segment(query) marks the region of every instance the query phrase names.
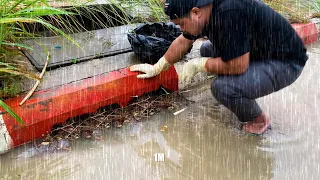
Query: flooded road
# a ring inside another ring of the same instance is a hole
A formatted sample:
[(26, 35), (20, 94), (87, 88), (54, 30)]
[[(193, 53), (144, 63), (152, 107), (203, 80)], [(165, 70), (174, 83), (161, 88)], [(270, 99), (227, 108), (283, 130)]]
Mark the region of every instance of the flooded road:
[[(226, 109), (215, 101), (210, 94), (210, 81), (192, 89), (188, 93), (183, 93), (187, 99), (193, 101), (186, 110), (175, 116), (171, 110), (166, 110), (142, 122), (128, 124), (120, 128), (107, 130), (103, 133), (104, 141), (79, 140), (72, 143), (72, 151), (60, 151), (56, 153), (44, 153), (37, 155), (32, 151), (33, 143), (15, 149), (4, 155), (0, 156), (1, 160), (0, 174), (2, 179), (146, 179), (236, 179), (243, 180), (250, 179), (254, 180), (261, 179), (317, 179), (320, 175), (319, 167), (320, 157), (319, 138), (320, 132), (319, 111), (312, 112), (319, 102), (319, 89), (307, 88), (308, 93), (313, 95), (302, 94), (302, 96), (295, 94), (301, 84), (274, 94), (269, 97), (259, 100), (260, 103), (273, 120), (273, 129), (261, 137), (247, 135), (239, 130), (239, 124), (235, 117)], [(319, 75), (315, 74), (305, 73), (305, 77)], [(308, 81), (301, 82), (307, 87)]]
[(114, 179), (118, 180), (155, 179), (212, 179), (217, 180), (221, 179), (246, 180), (268, 179), (285, 180), (306, 180), (319, 179), (320, 175), (320, 79), (320, 48), (319, 44), (311, 48), (310, 59), (300, 78), (290, 87), (258, 100), (259, 103), (272, 120), (272, 129), (263, 136), (256, 137), (245, 134), (239, 130), (239, 122), (227, 109), (217, 103), (210, 93), (210, 81), (181, 94), (194, 103), (188, 105), (186, 110), (177, 115), (171, 110), (165, 110), (141, 122), (128, 124), (120, 128), (106, 130), (102, 135), (104, 141), (78, 140), (73, 142), (71, 151), (63, 150), (53, 153), (37, 153), (32, 144), (28, 144), (17, 148), (5, 154), (0, 156), (0, 179)]
[[(79, 140), (74, 143), (70, 152), (46, 153), (38, 155), (30, 153), (33, 144), (18, 148), (1, 157), (1, 175), (7, 174), (8, 179), (125, 179), (223, 179), (228, 178), (235, 179), (271, 179), (272, 175), (273, 161), (273, 154), (258, 149), (263, 138), (243, 135), (239, 130), (234, 129), (228, 121), (223, 122), (210, 114), (215, 106), (210, 107), (207, 103), (196, 103), (189, 106), (187, 110), (175, 116), (168, 110), (155, 115), (147, 121), (125, 125), (121, 128), (108, 130), (103, 133), (104, 141), (89, 141)], [(230, 113), (219, 113), (220, 117), (229, 118)], [(160, 155), (156, 160), (155, 154)], [(164, 155), (162, 159), (160, 154)], [(164, 126), (168, 127), (163, 130)]]

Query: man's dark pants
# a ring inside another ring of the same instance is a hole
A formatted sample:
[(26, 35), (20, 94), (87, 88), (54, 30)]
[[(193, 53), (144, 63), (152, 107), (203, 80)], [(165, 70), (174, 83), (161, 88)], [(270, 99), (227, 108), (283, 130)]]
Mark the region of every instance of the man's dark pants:
[[(293, 62), (276, 60), (265, 60), (261, 61), (256, 61), (250, 62), (247, 70), (244, 74), (238, 75), (219, 75), (212, 83), (211, 89), (213, 96), (215, 96), (218, 101), (229, 109), (243, 122), (247, 122), (253, 120), (257, 117), (262, 114), (262, 111), (255, 99), (262, 97), (282, 89), (291, 84), (298, 78), (301, 73), (303, 66)], [(210, 41), (206, 41), (202, 46), (200, 50), (201, 57), (214, 57), (213, 51), (213, 47)]]

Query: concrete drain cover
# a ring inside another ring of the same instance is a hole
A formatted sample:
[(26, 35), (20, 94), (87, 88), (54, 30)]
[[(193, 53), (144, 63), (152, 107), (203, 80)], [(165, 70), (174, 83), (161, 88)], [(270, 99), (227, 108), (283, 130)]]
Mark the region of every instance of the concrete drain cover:
[(25, 41), (25, 43), (34, 49), (33, 51), (29, 50), (24, 51), (24, 53), (35, 67), (36, 69), (40, 71), (43, 69), (47, 56), (47, 52), (49, 53), (51, 58), (49, 63), (47, 69), (50, 70), (60, 67), (80, 62), (102, 57), (111, 56), (132, 51), (131, 46), (127, 38), (127, 33), (132, 30), (139, 25), (128, 25), (122, 26), (109, 28), (73, 34), (69, 35), (73, 38), (73, 40), (79, 44), (81, 48), (80, 48), (65, 38), (59, 36), (45, 37)]

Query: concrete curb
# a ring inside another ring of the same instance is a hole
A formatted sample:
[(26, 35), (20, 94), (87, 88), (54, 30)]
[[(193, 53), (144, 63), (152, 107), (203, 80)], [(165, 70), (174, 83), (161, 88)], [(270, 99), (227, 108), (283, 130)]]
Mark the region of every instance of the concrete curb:
[[(131, 72), (126, 68), (85, 79), (59, 87), (38, 91), (22, 106), (18, 106), (23, 97), (12, 98), (5, 101), (25, 122), (24, 126), (19, 125), (7, 112), (0, 108), (0, 154), (5, 152), (15, 147), (42, 137), (49, 133), (53, 125), (65, 122), (69, 118), (97, 111), (99, 108), (116, 103), (124, 107), (134, 96), (138, 96), (156, 90), (161, 86), (173, 91), (185, 89), (186, 87), (198, 84), (203, 81), (211, 78), (210, 74), (204, 73), (199, 73), (194, 79), (192, 83), (188, 84), (178, 81), (178, 76), (182, 71), (183, 64), (188, 60), (184, 60), (177, 63), (168, 70), (162, 73), (155, 78), (142, 80), (135, 77), (139, 73)], [(316, 42), (319, 38), (320, 21), (316, 21), (306, 24), (293, 24), (293, 26), (303, 40), (305, 44), (310, 44)], [(191, 59), (192, 57), (186, 58)]]
[(89, 113), (96, 112), (99, 108), (116, 103), (123, 107), (134, 97), (157, 90), (160, 86), (173, 91), (178, 91), (178, 77), (175, 68), (171, 68), (163, 72), (158, 76), (154, 78), (141, 80), (136, 78), (138, 73), (132, 72), (127, 68), (118, 70), (105, 74), (86, 79), (65, 85), (58, 88), (50, 89), (37, 92), (26, 103), (21, 106), (19, 104), (23, 97), (12, 98), (5, 101), (25, 122), (24, 126), (19, 125), (12, 116), (3, 110), (1, 110), (0, 119), (0, 154), (12, 148), (31, 141), (40, 138), (49, 133), (53, 125), (63, 123), (69, 118)]
[(302, 39), (306, 45), (309, 44), (316, 42), (319, 38), (320, 29), (320, 22), (310, 22), (312, 23), (304, 24), (292, 24), (292, 25), (298, 34)]

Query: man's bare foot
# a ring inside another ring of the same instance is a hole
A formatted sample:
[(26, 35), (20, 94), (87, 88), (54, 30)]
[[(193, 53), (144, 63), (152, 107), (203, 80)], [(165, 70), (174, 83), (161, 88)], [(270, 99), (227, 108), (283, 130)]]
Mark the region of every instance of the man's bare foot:
[(254, 120), (249, 122), (243, 126), (243, 130), (246, 132), (254, 134), (261, 134), (266, 131), (270, 124), (270, 119), (263, 113)]

